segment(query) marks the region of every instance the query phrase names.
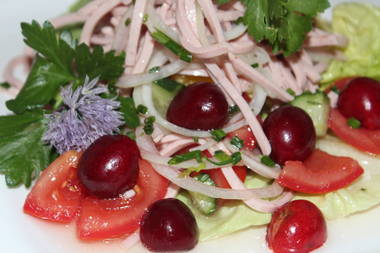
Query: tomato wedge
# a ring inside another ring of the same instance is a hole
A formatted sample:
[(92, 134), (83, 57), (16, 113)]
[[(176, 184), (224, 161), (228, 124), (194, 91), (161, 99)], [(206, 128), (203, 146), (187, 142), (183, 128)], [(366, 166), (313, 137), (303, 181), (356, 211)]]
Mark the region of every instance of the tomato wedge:
[[(225, 188), (231, 188), (231, 187), (227, 181), (220, 168), (216, 169), (206, 170), (204, 172), (208, 174), (218, 187)], [(242, 182), (244, 182), (247, 174), (247, 168), (244, 166), (233, 166), (233, 169), (234, 171)]]
[(257, 142), (252, 132), (251, 128), (247, 125), (228, 134), (229, 139), (230, 138), (234, 138), (232, 137), (236, 136), (242, 140), (243, 140), (244, 144), (244, 148), (251, 150), (255, 149), (257, 146)]
[(77, 151), (68, 151), (59, 157), (42, 172), (38, 180), (27, 197), (24, 204), (24, 212), (35, 217), (46, 220), (62, 223), (70, 223), (76, 216), (79, 208), (82, 191), (77, 177), (76, 168), (80, 155)]
[(79, 218), (77, 221), (77, 232), (80, 239), (88, 241), (99, 240), (109, 238), (115, 238), (128, 235), (132, 233), (139, 228), (140, 220), (145, 210), (149, 205), (165, 196), (169, 182), (154, 171), (151, 165), (147, 161), (139, 160), (139, 176), (137, 184), (135, 187), (136, 195), (128, 200), (121, 197), (110, 199), (99, 199), (95, 197), (88, 196), (83, 199)]
[(354, 129), (347, 125), (347, 119), (336, 109), (332, 109), (330, 113), (329, 121), (328, 123), (329, 127), (335, 134), (337, 136), (345, 142), (351, 145), (360, 150), (371, 153), (376, 154), (380, 154), (380, 130), (369, 130), (364, 128)]
[(320, 150), (315, 149), (311, 155), (303, 162), (299, 161), (287, 161), (280, 174), (278, 181), (279, 184), (292, 190), (305, 193), (320, 194), (326, 193), (337, 190), (349, 185), (361, 175), (364, 171), (357, 162), (351, 158), (334, 156)]

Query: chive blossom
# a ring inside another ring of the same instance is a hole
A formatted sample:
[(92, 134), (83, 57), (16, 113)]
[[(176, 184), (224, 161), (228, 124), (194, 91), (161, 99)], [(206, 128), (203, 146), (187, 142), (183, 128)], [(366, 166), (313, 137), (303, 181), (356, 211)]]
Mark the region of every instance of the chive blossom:
[(200, 164), (202, 161), (201, 151), (200, 150), (196, 150), (194, 151), (188, 152), (184, 154), (177, 155), (170, 159), (168, 162), (169, 165), (173, 165), (181, 163), (185, 161), (196, 159)]
[(276, 163), (268, 156), (265, 155), (261, 157), (261, 163), (269, 167), (274, 167)]
[(167, 48), (175, 54), (182, 60), (187, 62), (191, 62), (192, 61), (192, 57), (191, 53), (184, 48), (179, 44), (167, 35), (158, 29), (156, 27), (156, 31), (151, 34), (154, 39), (159, 43), (166, 47)]
[(357, 129), (361, 127), (361, 122), (357, 119), (353, 117), (351, 117), (347, 119), (347, 125), (354, 129)]
[(214, 140), (219, 142), (220, 141), (226, 136), (226, 133), (224, 131), (220, 129), (218, 129), (211, 131), (211, 134)]
[(244, 141), (239, 138), (240, 137), (235, 136), (231, 139), (230, 143), (234, 146), (239, 149), (239, 150), (243, 148), (244, 144)]

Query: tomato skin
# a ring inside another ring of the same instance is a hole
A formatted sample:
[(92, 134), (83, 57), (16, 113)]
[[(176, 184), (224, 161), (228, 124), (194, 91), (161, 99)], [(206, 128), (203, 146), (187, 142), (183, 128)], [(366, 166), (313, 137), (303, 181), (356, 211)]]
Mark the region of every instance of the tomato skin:
[(73, 151), (68, 151), (60, 156), (44, 170), (28, 195), (25, 201), (23, 209), (26, 214), (45, 220), (61, 223), (70, 223), (76, 216), (78, 212), (82, 195), (82, 188), (78, 179), (76, 169), (80, 157), (80, 153)]
[(229, 139), (230, 138), (232, 138), (235, 136), (239, 137), (244, 143), (244, 148), (251, 150), (255, 149), (257, 146), (257, 142), (254, 136), (250, 127), (249, 126), (245, 126), (232, 132), (228, 134)]
[(320, 150), (315, 149), (311, 155), (303, 162), (297, 161), (287, 161), (280, 174), (278, 181), (279, 184), (292, 190), (304, 193), (317, 194), (323, 194), (337, 190), (349, 185), (359, 177), (364, 171), (357, 162), (351, 158), (334, 156)]
[(356, 77), (346, 77), (335, 81), (333, 84), (333, 86), (335, 86), (339, 91), (343, 91), (344, 89), (353, 79), (358, 78)]
[(334, 133), (338, 137), (345, 142), (362, 151), (363, 151), (375, 154), (380, 154), (380, 130), (371, 130), (362, 128), (354, 129), (347, 125), (347, 119), (336, 109), (331, 109), (330, 115), (328, 123), (329, 127)]
[(266, 240), (270, 249), (272, 249), (274, 253), (307, 253), (323, 245), (327, 238), (327, 233), (326, 222), (320, 210), (312, 202), (305, 200), (295, 200), (285, 204), (273, 213), (271, 221), (267, 228)]
[[(231, 187), (220, 168), (218, 168), (216, 169), (206, 170), (205, 173), (209, 174), (211, 178), (215, 183), (217, 187), (226, 188), (231, 188)], [(233, 169), (234, 171), (242, 182), (244, 182), (247, 174), (247, 168), (244, 166), (233, 166)]]
[(129, 235), (139, 228), (141, 218), (145, 210), (149, 205), (165, 196), (169, 182), (154, 171), (151, 165), (147, 161), (139, 160), (139, 177), (135, 188), (136, 194), (134, 197), (127, 199), (120, 197), (109, 199), (101, 199), (91, 196), (85, 197), (82, 201), (82, 206), (79, 219), (77, 221), (77, 234), (80, 240), (91, 241), (100, 240), (110, 238), (116, 238)]

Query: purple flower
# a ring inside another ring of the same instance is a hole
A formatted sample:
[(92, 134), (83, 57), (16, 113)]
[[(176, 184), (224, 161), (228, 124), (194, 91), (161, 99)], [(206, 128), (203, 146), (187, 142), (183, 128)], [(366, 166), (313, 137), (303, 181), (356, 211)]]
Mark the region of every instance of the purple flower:
[(101, 136), (113, 133), (119, 131), (118, 127), (123, 124), (121, 112), (115, 111), (120, 107), (120, 103), (117, 101), (100, 97), (99, 94), (107, 92), (107, 88), (97, 86), (98, 78), (91, 81), (86, 77), (85, 83), (74, 91), (71, 85), (62, 89), (61, 94), (64, 103), (67, 107), (66, 110), (55, 112), (46, 116), (47, 120), (47, 129), (42, 139), (54, 146), (60, 154), (70, 150), (84, 150), (92, 143)]

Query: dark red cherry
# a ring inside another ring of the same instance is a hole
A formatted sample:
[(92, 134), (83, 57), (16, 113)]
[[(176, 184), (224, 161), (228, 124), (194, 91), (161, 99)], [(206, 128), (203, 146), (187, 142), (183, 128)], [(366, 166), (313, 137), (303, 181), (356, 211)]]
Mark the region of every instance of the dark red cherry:
[(327, 233), (326, 222), (323, 215), (317, 206), (311, 202), (306, 200), (295, 200), (290, 202), (289, 202), (278, 209), (273, 213), (271, 221), (267, 228), (267, 233), (266, 238), (268, 245), (273, 251), (275, 253), (308, 253), (317, 248), (323, 245), (327, 238)]
[(380, 82), (373, 79), (362, 77), (352, 79), (341, 93), (339, 97), (337, 106), (339, 110), (344, 116), (348, 118), (353, 117), (359, 120), (362, 126), (368, 129), (373, 130), (380, 128)]
[(286, 161), (291, 160), (304, 161), (311, 153), (314, 150), (316, 141), (316, 135), (312, 120), (308, 114), (303, 110), (297, 107), (287, 105), (278, 108), (269, 114), (269, 116), (264, 120), (263, 127), (264, 131), (268, 138), (272, 148), (272, 151), (270, 155), (273, 160), (280, 164), (284, 164)]
[(141, 221), (140, 232), (140, 238), (143, 245), (151, 251), (160, 252), (192, 250), (197, 244), (199, 235), (197, 223), (191, 211), (184, 203), (177, 199), (170, 198), (168, 199), (164, 199), (157, 201), (150, 206), (148, 208)]
[(223, 93), (217, 85), (210, 83), (196, 83), (185, 88), (178, 93), (173, 99), (169, 106), (167, 113), (167, 120), (176, 125), (186, 128), (196, 130), (208, 130), (222, 128), (228, 118), (228, 103)]
[(127, 136), (121, 135), (106, 135), (98, 139), (85, 150), (79, 161), (78, 168), (78, 175), (81, 182), (87, 191), (91, 194), (101, 198), (108, 198), (115, 197), (134, 187), (138, 178), (139, 168), (138, 164), (139, 158), (139, 150), (135, 142)]

